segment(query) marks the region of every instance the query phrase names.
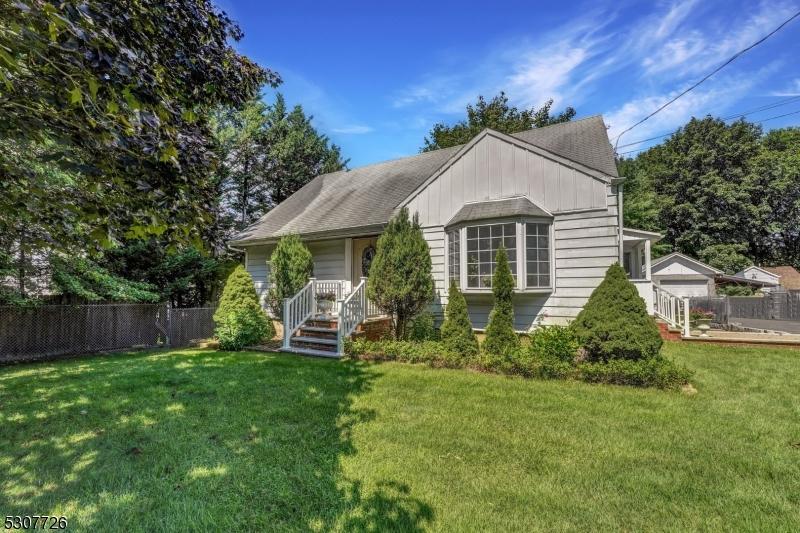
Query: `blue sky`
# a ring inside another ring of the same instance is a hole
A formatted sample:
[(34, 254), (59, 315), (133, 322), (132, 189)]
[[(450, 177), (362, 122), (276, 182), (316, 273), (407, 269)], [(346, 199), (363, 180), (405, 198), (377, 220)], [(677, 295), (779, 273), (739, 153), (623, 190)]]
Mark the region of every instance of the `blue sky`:
[[(743, 2), (702, 0), (666, 2), (512, 2), (497, 3), (439, 2), (310, 2), (305, 0), (271, 3), (248, 0), (220, 0), (217, 4), (239, 23), (246, 35), (237, 48), (260, 63), (279, 72), (285, 82), (278, 88), (291, 104), (299, 103), (315, 117), (314, 124), (340, 146), (351, 167), (417, 153), (429, 128), (438, 121), (453, 122), (464, 117), (464, 107), (482, 94), (489, 97), (504, 89), (515, 106), (538, 106), (553, 97), (555, 110), (572, 105), (580, 117), (603, 113), (612, 137), (629, 126), (800, 9), (800, 1)], [(693, 116), (727, 116), (800, 96), (800, 18), (649, 121), (624, 136), (619, 145), (671, 131)], [(800, 99), (747, 117), (754, 121), (800, 110)], [(763, 123), (765, 128), (800, 124), (800, 113)], [(263, 97), (270, 102), (275, 92), (269, 89)], [(653, 144), (649, 143), (620, 149), (624, 151)]]

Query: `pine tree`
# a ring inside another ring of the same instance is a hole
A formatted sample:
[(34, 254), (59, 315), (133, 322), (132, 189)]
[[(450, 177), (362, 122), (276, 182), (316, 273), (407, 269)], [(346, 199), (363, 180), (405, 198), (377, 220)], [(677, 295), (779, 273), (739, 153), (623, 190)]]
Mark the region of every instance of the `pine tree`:
[(275, 334), (274, 327), (260, 306), (252, 278), (242, 265), (238, 265), (229, 276), (226, 283), (217, 309), (213, 317), (216, 325), (215, 335), (219, 340), (222, 348), (238, 350), (245, 346), (259, 343), (263, 340), (272, 338)]
[(442, 340), (450, 350), (466, 357), (473, 357), (479, 353), (479, 345), (471, 324), (468, 314), (466, 301), (463, 295), (453, 281), (450, 286), (448, 294), (448, 301), (445, 320), (440, 331)]
[(484, 349), (491, 354), (503, 355), (520, 346), (519, 338), (514, 329), (514, 317), (512, 295), (513, 295), (514, 281), (508, 262), (508, 257), (505, 249), (502, 245), (496, 252), (496, 264), (492, 282), (492, 289), (494, 297), (494, 306), (489, 319), (489, 323), (486, 330), (486, 338), (484, 342)]
[(594, 361), (607, 361), (613, 359), (643, 359), (657, 356), (663, 343), (654, 319), (648, 314), (644, 301), (639, 295), (635, 286), (630, 282), (621, 266), (617, 262), (609, 268), (603, 281), (593, 292), (588, 301), (572, 325), (577, 338), (586, 351), (588, 359)]
[(286, 235), (279, 240), (270, 258), (271, 276), (273, 287), (270, 293), (270, 301), (273, 313), (277, 316), (282, 316), (283, 310), (283, 299), (292, 297), (306, 285), (313, 272), (313, 256), (298, 235)]
[(378, 308), (393, 318), (395, 337), (399, 339), (405, 338), (407, 321), (420, 313), (434, 298), (434, 282), (431, 274), (432, 266), (430, 251), (416, 216), (410, 221), (408, 209), (403, 208), (400, 213), (391, 220), (378, 240), (376, 254), (370, 269), (367, 287), (368, 296)]

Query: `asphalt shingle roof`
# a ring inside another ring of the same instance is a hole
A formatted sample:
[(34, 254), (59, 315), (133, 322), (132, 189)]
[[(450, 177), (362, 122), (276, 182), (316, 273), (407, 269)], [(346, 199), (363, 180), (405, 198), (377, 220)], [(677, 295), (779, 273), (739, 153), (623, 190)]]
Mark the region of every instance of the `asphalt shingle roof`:
[[(386, 224), (391, 217), (394, 209), (464, 146), (460, 145), (344, 171), (335, 172), (318, 176), (233, 239), (233, 243), (239, 245), (292, 233), (306, 235)], [(516, 138), (611, 176), (617, 176), (614, 158), (602, 117), (595, 116), (584, 119), (513, 134)]]
[(447, 224), (448, 227), (462, 222), (506, 217), (511, 216), (525, 216), (552, 217), (552, 215), (532, 202), (527, 197), (517, 197), (508, 199), (470, 203), (464, 205), (453, 217)]

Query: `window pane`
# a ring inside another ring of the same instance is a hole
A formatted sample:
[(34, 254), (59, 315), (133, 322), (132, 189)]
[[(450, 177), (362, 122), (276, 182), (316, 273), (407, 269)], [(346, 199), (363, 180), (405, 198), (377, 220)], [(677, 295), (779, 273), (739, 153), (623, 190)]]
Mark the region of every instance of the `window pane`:
[(478, 228), (476, 227), (468, 227), (467, 230), (467, 238), (477, 238), (478, 236)]
[(479, 226), (479, 236), (482, 238), (486, 238), (490, 237), (490, 231), (489, 226)]
[(491, 236), (494, 237), (502, 237), (503, 235), (503, 230), (502, 226), (496, 225), (490, 226), (491, 230)]
[(468, 276), (467, 280), (468, 282), (468, 287), (475, 288), (479, 288), (479, 280), (478, 276)]
[(496, 255), (497, 251), (501, 246), (505, 247), (508, 255), (509, 265), (515, 280), (517, 275), (517, 260), (516, 223), (509, 223), (505, 224), (491, 224), (479, 226), (472, 226), (467, 228), (467, 235), (472, 237), (467, 239), (467, 276), (477, 276), (476, 280), (471, 278), (467, 287), (476, 287), (487, 288), (491, 287), (491, 279), (495, 269)]
[(527, 270), (526, 283), (528, 287), (536, 288), (543, 287), (550, 287), (551, 283), (550, 273), (551, 263), (549, 228), (548, 224), (532, 223), (527, 223), (525, 228), (526, 232), (526, 251), (527, 257), (526, 268)]
[(449, 276), (448, 284), (453, 283), (460, 288), (460, 271), (461, 267), (460, 260), (460, 234), (459, 229), (448, 233), (448, 240), (449, 244), (448, 253), (448, 278)]
[(504, 227), (504, 231), (505, 235), (515, 235), (516, 230), (516, 226), (513, 222), (509, 224), (505, 224)]

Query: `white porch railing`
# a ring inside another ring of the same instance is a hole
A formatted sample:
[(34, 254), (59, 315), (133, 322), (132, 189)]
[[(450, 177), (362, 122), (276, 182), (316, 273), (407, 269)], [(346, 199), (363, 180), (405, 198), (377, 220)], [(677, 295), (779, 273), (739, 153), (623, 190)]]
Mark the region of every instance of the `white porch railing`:
[(683, 336), (690, 337), (689, 298), (675, 296), (653, 284), (654, 297), (654, 314), (666, 322), (670, 326), (681, 329)]
[(337, 353), (343, 354), (343, 343), (345, 338), (352, 334), (356, 327), (367, 318), (366, 278), (362, 277), (360, 282), (348, 296), (339, 302), (337, 346)]
[(288, 350), (290, 346), (290, 340), (295, 331), (316, 311), (316, 297), (315, 288), (316, 280), (312, 277), (307, 284), (296, 294), (291, 298), (284, 299), (283, 327), (284, 331), (283, 347)]

